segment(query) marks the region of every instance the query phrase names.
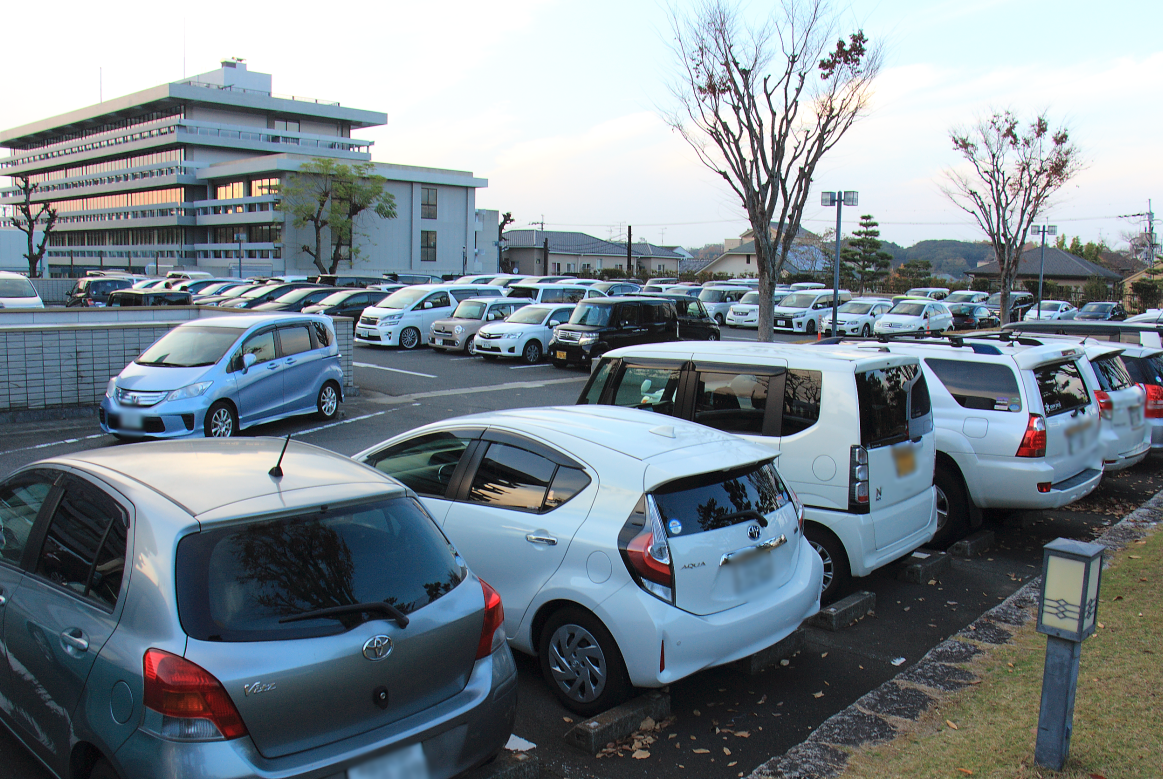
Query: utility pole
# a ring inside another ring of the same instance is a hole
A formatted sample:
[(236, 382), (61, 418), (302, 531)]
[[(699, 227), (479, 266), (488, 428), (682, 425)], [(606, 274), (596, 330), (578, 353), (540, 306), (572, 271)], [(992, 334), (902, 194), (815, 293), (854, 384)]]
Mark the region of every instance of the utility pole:
[(628, 225), (627, 230), (627, 244), (626, 263), (627, 277), (632, 276), (632, 254), (631, 250), (632, 240), (632, 226)]

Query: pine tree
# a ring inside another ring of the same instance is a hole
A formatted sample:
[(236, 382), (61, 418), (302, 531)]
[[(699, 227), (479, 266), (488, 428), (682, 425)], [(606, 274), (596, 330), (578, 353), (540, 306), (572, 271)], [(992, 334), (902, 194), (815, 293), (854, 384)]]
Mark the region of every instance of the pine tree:
[(888, 275), (891, 265), (892, 255), (880, 250), (881, 244), (879, 237), (878, 223), (872, 215), (862, 215), (860, 219), (860, 229), (853, 231), (852, 237), (840, 254), (843, 262), (842, 270), (849, 270), (859, 286), (860, 295), (864, 293), (867, 287), (875, 286), (878, 281)]

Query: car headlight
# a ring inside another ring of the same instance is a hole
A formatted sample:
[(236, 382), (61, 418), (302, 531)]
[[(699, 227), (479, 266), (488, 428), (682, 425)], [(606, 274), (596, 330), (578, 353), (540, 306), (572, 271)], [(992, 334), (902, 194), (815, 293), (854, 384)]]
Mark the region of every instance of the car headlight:
[(586, 334), (582, 334), (579, 338), (579, 344), (590, 344), (595, 343), (598, 339), (598, 335), (595, 333), (590, 333)]
[(461, 335), (464, 331), (464, 327), (460, 325), (458, 325), (454, 327), (454, 333), (457, 335)]
[(105, 396), (111, 399), (115, 398), (116, 386), (116, 377), (112, 377), (109, 381), (105, 392)]
[(196, 383), (173, 391), (167, 396), (167, 400), (174, 401), (197, 397), (203, 394), (212, 385), (213, 381), (206, 381)]
[(395, 323), (400, 321), (402, 315), (398, 314), (393, 315), (388, 315), (380, 318), (379, 322), (382, 324), (390, 324)]
[(519, 338), (521, 334), (514, 332), (509, 332), (503, 334), (502, 338), (506, 340), (515, 340)]

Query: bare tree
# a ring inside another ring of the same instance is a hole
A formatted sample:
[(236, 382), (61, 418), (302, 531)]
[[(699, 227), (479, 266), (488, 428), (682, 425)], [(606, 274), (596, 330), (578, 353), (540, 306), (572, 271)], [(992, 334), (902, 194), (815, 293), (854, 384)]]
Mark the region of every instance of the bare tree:
[(1022, 131), (1018, 118), (1009, 110), (995, 113), (967, 129), (954, 129), (950, 134), (954, 149), (964, 157), (969, 165), (947, 171), (944, 192), (957, 206), (972, 216), (988, 238), (1000, 268), (1001, 284), (1001, 323), (1009, 322), (1009, 293), (1017, 274), (1023, 244), (1034, 221), (1048, 206), (1053, 195), (1082, 168), (1080, 151), (1071, 143), (1065, 127), (1052, 132), (1045, 113), (1040, 114)]
[[(44, 256), (49, 236), (55, 225), (57, 218), (57, 210), (51, 207), (51, 202), (32, 203), (32, 195), (39, 187), (39, 183), (31, 183), (28, 175), (14, 176), (16, 185), (23, 199), (14, 206), (15, 211), (11, 221), (14, 227), (26, 234), (28, 251), (23, 255), (28, 262), (29, 278), (38, 278), (41, 274), (40, 263)], [(38, 229), (43, 232), (39, 243), (35, 240), (35, 233)]]
[(847, 41), (838, 34), (839, 26), (829, 0), (785, 0), (762, 22), (754, 25), (742, 18), (737, 0), (702, 0), (690, 14), (671, 8), (670, 19), (679, 74), (671, 90), (679, 105), (664, 118), (694, 150), (702, 164), (723, 178), (742, 203), (752, 228), (760, 282), (759, 339), (771, 341), (773, 333), (771, 294), (798, 233), (816, 165), (867, 109), (872, 83), (882, 64), (881, 47), (869, 43), (862, 30), (849, 34)]

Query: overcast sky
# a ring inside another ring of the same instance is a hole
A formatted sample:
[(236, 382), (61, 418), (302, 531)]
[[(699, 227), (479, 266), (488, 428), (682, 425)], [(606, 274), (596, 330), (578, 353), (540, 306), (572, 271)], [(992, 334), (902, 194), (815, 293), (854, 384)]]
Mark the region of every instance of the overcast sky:
[[(98, 102), (99, 88), (109, 98), (211, 70), (226, 56), (244, 57), (251, 69), (274, 74), (274, 91), (341, 101), (345, 105), (388, 112), (389, 125), (356, 134), (374, 141), (375, 160), (469, 171), (490, 181), (477, 195), (478, 206), (513, 212), (518, 228), (543, 217), (548, 229), (581, 230), (608, 239), (633, 224), (635, 238), (694, 247), (737, 235), (748, 227), (739, 203), (659, 117), (670, 101), (667, 85), (673, 71), (664, 3), (653, 0), (507, 0), (503, 3), (382, 1), (360, 6), (327, 6), (297, 1), (195, 5), (123, 2), (113, 11), (103, 5), (65, 0), (55, 5), (50, 26), (20, 27), (39, 42), (34, 64), (12, 60), (0, 88), (0, 127), (9, 128)], [(1100, 3), (1063, 0), (855, 0), (844, 14), (845, 24), (886, 42), (887, 56), (870, 112), (821, 164), (813, 189), (856, 189), (861, 206), (845, 210), (845, 232), (853, 228), (859, 213), (872, 213), (881, 223), (882, 237), (906, 245), (928, 238), (978, 239), (984, 236), (939, 191), (941, 171), (957, 163), (948, 130), (995, 109), (1011, 108), (1026, 117), (1046, 109), (1055, 124), (1065, 124), (1086, 158), (1088, 168), (1065, 188), (1047, 217), (1061, 232), (1119, 245), (1123, 231), (1144, 229), (1140, 220), (1117, 217), (1145, 211), (1149, 197), (1162, 212), (1163, 134), (1163, 1), (1149, 0)], [(824, 230), (836, 217), (813, 193), (804, 221), (808, 229)], [(752, 1), (747, 10), (760, 13), (771, 4)]]

